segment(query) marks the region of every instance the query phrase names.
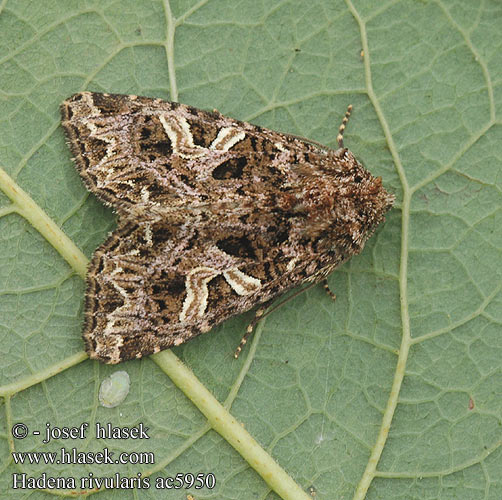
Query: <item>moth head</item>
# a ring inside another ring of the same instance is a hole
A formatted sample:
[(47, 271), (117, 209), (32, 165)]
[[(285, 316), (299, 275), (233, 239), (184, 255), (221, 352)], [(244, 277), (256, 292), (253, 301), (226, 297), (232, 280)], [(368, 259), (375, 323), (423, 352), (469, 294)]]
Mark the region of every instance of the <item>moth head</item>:
[(335, 206), (333, 213), (335, 230), (342, 236), (341, 240), (349, 250), (358, 254), (362, 249), (366, 240), (372, 235), (378, 224), (384, 220), (385, 213), (391, 208), (394, 201), (394, 195), (389, 194), (384, 188), (381, 177), (375, 177), (359, 163), (350, 151), (345, 150), (343, 154), (343, 168), (338, 190), (339, 202)]
[(395, 197), (384, 190), (381, 177), (375, 177), (361, 165), (350, 151), (344, 148), (329, 153), (328, 158), (332, 161), (324, 162), (314, 174), (305, 176), (303, 180), (303, 193), (294, 209), (305, 214), (308, 220), (307, 231), (310, 236), (319, 237), (326, 241), (327, 245), (334, 246), (336, 250), (358, 254), (379, 223), (383, 221), (384, 215), (392, 206)]

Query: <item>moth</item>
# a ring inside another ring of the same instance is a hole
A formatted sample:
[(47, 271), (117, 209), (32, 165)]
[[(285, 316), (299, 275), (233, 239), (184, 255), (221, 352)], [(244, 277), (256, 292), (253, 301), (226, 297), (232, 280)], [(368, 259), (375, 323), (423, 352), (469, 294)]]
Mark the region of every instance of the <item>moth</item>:
[(346, 114), (337, 139), (339, 147), (334, 150), (310, 141), (188, 106), (149, 97), (81, 92), (64, 101), (61, 107), (62, 123), (78, 170), (87, 188), (118, 214), (118, 227), (95, 252), (88, 270), (83, 336), (89, 356), (107, 363), (117, 363), (179, 345), (211, 329), (228, 318), (262, 304), (300, 284), (320, 282), (335, 268), (362, 249), (365, 242), (393, 204), (394, 197), (383, 188), (381, 178), (372, 176), (343, 145), (343, 131), (351, 109)]

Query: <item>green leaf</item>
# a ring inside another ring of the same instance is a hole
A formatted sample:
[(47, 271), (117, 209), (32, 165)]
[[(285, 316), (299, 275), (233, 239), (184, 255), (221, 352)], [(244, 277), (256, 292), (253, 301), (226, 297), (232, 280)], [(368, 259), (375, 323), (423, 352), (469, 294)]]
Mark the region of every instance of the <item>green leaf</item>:
[[(131, 388), (124, 402), (112, 409), (101, 407), (98, 396), (100, 383), (118, 369), (86, 360), (81, 336), (85, 262), (114, 226), (114, 215), (86, 191), (72, 164), (60, 124), (58, 105), (71, 94), (84, 89), (154, 96), (179, 101), (279, 130), (305, 136), (335, 147), (338, 126), (348, 104), (355, 106), (344, 142), (398, 199), (395, 207), (362, 252), (328, 278), (338, 297), (334, 304), (319, 286), (300, 295), (264, 320), (238, 362), (231, 356), (252, 314), (241, 315), (174, 351), (202, 383), (306, 492), (316, 492), (316, 499), (498, 499), (502, 490), (502, 328), (502, 175), (502, 128), (498, 108), (502, 103), (501, 4), (495, 0), (370, 2), (366, 0), (236, 2), (229, 0), (50, 1), (4, 0), (0, 2), (0, 398), (0, 489), (4, 498), (47, 498), (68, 495), (70, 490), (30, 491), (12, 488), (13, 474), (61, 477), (149, 475), (151, 488), (100, 491), (97, 498), (186, 498), (187, 490), (156, 490), (155, 479), (183, 473), (214, 473), (216, 488), (187, 491), (196, 498), (247, 499), (279, 498), (244, 459), (249, 443), (239, 452), (209, 426), (208, 421), (167, 375), (166, 356), (123, 363), (119, 369), (129, 373)], [(11, 452), (61, 450), (81, 451), (154, 452), (156, 463), (120, 465), (16, 465)], [(151, 439), (101, 440), (94, 437), (95, 423), (129, 427), (144, 423)], [(86, 439), (43, 441), (46, 427), (78, 427), (90, 423)], [(13, 439), (11, 429), (15, 423), (26, 423), (31, 434), (24, 439)]]

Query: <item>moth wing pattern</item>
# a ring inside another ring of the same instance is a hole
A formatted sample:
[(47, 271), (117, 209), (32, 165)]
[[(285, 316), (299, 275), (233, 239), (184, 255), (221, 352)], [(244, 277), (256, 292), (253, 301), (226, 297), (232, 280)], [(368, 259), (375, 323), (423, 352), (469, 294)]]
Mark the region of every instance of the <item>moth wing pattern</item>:
[[(261, 178), (268, 181), (260, 186), (260, 190), (273, 190), (283, 176), (281, 156), (295, 150), (316, 155), (316, 148), (298, 139), (272, 131), (244, 122), (181, 104), (143, 97), (83, 92), (69, 98), (61, 106), (62, 120), (78, 170), (88, 188), (106, 204), (115, 208), (121, 216), (138, 219), (158, 217), (180, 220), (191, 217), (196, 209), (212, 204), (214, 213), (220, 204), (219, 217), (230, 201), (241, 204), (257, 192), (253, 179)], [(269, 162), (272, 157), (278, 160), (274, 166)]]
[(233, 315), (246, 311), (276, 295), (279, 290), (293, 286), (297, 281), (298, 270), (289, 265), (291, 261), (266, 256), (261, 260), (247, 256), (233, 256), (220, 249), (222, 241), (229, 242), (228, 232), (224, 239), (203, 239), (201, 243), (194, 245), (200, 234), (187, 235), (186, 230), (158, 221), (152, 228), (145, 224), (136, 224), (131, 222), (118, 227), (96, 251), (89, 267), (85, 311), (85, 322), (83, 334), (87, 351), (94, 357), (109, 363), (117, 363), (125, 359), (138, 358), (183, 343), (208, 330)]
[(385, 191), (379, 178), (374, 178), (345, 147), (337, 150), (322, 149), (300, 139), (185, 105), (144, 97), (84, 92), (67, 99), (62, 106), (63, 125), (78, 169), (87, 187), (118, 212), (118, 227), (94, 254), (88, 271), (83, 338), (89, 355), (107, 363), (117, 363), (181, 344), (227, 319), (307, 281), (319, 281), (352, 255), (358, 253), (392, 204), (394, 198)]
[[(176, 105), (159, 99), (155, 100), (132, 96), (84, 92), (73, 95), (61, 105), (62, 121), (77, 168), (88, 189), (94, 193), (106, 204), (113, 207), (125, 215), (129, 214), (133, 217), (140, 214), (148, 204), (151, 209), (155, 202), (148, 197), (151, 192), (161, 193), (164, 200), (177, 193), (173, 186), (169, 184), (169, 172), (172, 167), (170, 160), (172, 152), (172, 144), (159, 120), (158, 115), (170, 113)], [(150, 187), (148, 194), (144, 187)]]

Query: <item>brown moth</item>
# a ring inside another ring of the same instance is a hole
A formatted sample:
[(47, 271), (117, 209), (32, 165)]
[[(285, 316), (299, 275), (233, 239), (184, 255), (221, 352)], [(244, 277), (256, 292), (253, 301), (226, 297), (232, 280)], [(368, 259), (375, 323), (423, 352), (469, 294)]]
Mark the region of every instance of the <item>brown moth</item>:
[(83, 336), (89, 356), (109, 364), (137, 358), (184, 343), (234, 315), (244, 312), (302, 283), (322, 281), (336, 267), (359, 252), (393, 203), (394, 197), (383, 188), (381, 178), (374, 178), (343, 145), (342, 133), (351, 108), (340, 128), (338, 149), (334, 150), (291, 136), (181, 104), (146, 97), (83, 92), (74, 95), (62, 104), (62, 122), (79, 172), (89, 190), (118, 213), (118, 227), (95, 252), (88, 270)]

